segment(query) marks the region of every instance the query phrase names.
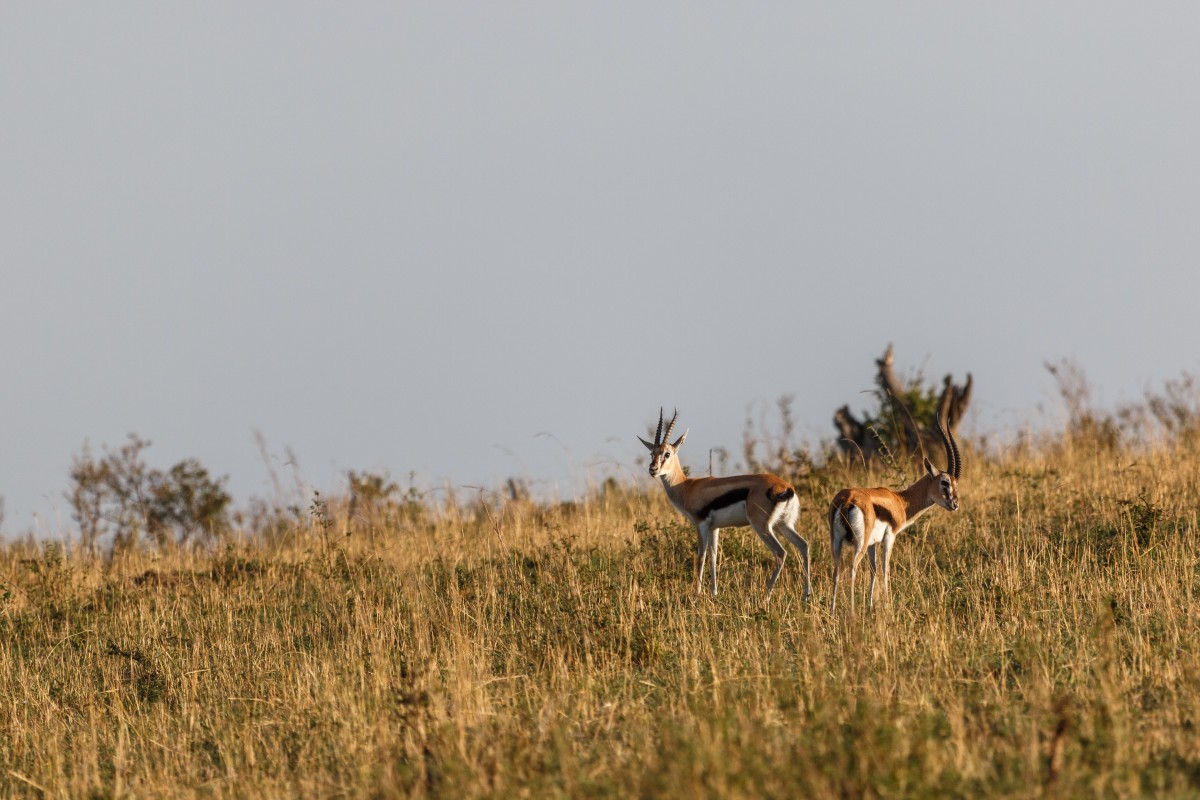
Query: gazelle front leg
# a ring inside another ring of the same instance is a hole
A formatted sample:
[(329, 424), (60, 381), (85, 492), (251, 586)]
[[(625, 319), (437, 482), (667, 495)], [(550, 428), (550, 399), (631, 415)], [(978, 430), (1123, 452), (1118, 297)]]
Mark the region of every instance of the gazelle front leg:
[(868, 597), (868, 607), (873, 609), (873, 598), (877, 572), (876, 554), (877, 545), (869, 545), (867, 548), (867, 553), (870, 569), (870, 577)]
[(890, 603), (889, 573), (890, 559), (890, 555), (895, 538), (895, 534), (890, 532), (884, 537), (882, 544), (882, 587), (883, 597)]
[(716, 595), (718, 537), (719, 529), (713, 527), (707, 522), (702, 522), (697, 527), (699, 542), (699, 560), (697, 580), (697, 594), (702, 594), (703, 590), (706, 564), (711, 562), (712, 596)]
[(712, 587), (712, 595), (714, 598), (717, 594), (717, 578), (719, 547), (719, 537), (720, 529), (713, 526), (710, 530), (710, 552)]

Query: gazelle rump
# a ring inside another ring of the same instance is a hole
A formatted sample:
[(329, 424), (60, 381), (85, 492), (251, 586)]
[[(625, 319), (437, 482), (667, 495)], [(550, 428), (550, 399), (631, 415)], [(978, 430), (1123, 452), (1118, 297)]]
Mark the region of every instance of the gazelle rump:
[(638, 437), (650, 452), (649, 474), (661, 480), (671, 502), (697, 528), (698, 540), (697, 593), (703, 590), (705, 561), (710, 564), (713, 596), (717, 595), (717, 560), (720, 528), (750, 525), (774, 555), (778, 563), (768, 583), (767, 595), (769, 599), (785, 563), (787, 552), (775, 534), (780, 533), (797, 548), (803, 561), (804, 600), (811, 597), (810, 571), (811, 565), (808, 543), (795, 529), (801, 507), (794, 489), (786, 480), (770, 474), (754, 474), (714, 478), (688, 478), (679, 462), (678, 450), (688, 435), (686, 430), (674, 443), (669, 440), (678, 415), (677, 410), (664, 433), (664, 418), (661, 410), (654, 444)]
[(833, 499), (829, 513), (831, 551), (833, 559), (831, 613), (835, 611), (842, 546), (848, 542), (854, 547), (850, 576), (850, 601), (852, 614), (854, 609), (854, 584), (859, 565), (864, 555), (868, 555), (871, 571), (868, 605), (872, 605), (877, 568), (875, 548), (882, 547), (882, 594), (888, 596), (890, 554), (896, 535), (914, 522), (926, 511), (937, 504), (953, 512), (959, 508), (958, 483), (962, 465), (956, 442), (945, 425), (943, 414), (939, 411), (937, 417), (937, 427), (946, 451), (947, 471), (940, 471), (926, 458), (922, 460), (926, 472), (913, 484), (901, 491), (884, 488), (850, 488), (841, 490)]

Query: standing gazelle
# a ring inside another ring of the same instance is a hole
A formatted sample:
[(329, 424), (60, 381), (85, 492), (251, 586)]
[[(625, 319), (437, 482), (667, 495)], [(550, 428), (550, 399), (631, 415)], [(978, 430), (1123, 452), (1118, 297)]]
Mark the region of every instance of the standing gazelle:
[(638, 437), (650, 452), (649, 474), (660, 478), (670, 501), (696, 527), (699, 539), (698, 553), (697, 592), (702, 591), (706, 558), (711, 563), (712, 595), (717, 595), (717, 563), (719, 530), (724, 527), (751, 526), (776, 557), (777, 565), (767, 587), (768, 600), (781, 573), (787, 553), (775, 534), (780, 532), (798, 549), (803, 560), (804, 601), (811, 597), (810, 572), (811, 565), (808, 542), (794, 530), (801, 509), (794, 488), (785, 480), (769, 473), (713, 478), (687, 478), (679, 462), (677, 451), (687, 437), (687, 430), (673, 444), (668, 441), (677, 419), (677, 410), (665, 431), (662, 409), (654, 444)]
[(888, 596), (889, 560), (895, 536), (935, 504), (954, 512), (959, 508), (957, 481), (961, 473), (961, 460), (957, 446), (939, 410), (937, 417), (937, 427), (946, 451), (948, 466), (945, 472), (940, 471), (925, 457), (923, 462), (926, 473), (910, 486), (899, 492), (886, 488), (850, 488), (839, 491), (833, 500), (829, 513), (831, 549), (833, 559), (831, 613), (835, 610), (842, 544), (850, 542), (854, 547), (850, 576), (850, 601), (852, 614), (854, 610), (854, 588), (856, 573), (864, 554), (869, 556), (871, 575), (868, 604), (872, 605), (876, 574), (876, 546), (882, 544), (882, 594)]

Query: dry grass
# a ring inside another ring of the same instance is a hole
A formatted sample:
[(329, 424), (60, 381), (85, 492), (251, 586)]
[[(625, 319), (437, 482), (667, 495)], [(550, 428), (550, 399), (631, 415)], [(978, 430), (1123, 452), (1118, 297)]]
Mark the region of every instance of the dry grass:
[(770, 558), (748, 530), (723, 536), (722, 593), (714, 602), (693, 592), (694, 539), (656, 486), (633, 492), (611, 487), (585, 502), (551, 508), (513, 502), (489, 514), (477, 505), (440, 509), (436, 514), (347, 520), (337, 512), (213, 554), (130, 552), (108, 564), (47, 546), (11, 545), (0, 551), (0, 783), (4, 796), (102, 797), (389, 796), (1058, 797), (1200, 794), (1200, 645), (1196, 588), (1200, 456), (1165, 448), (1138, 457), (1095, 456), (1082, 448), (967, 463), (959, 514), (933, 512), (897, 542), (891, 607), (829, 618), (829, 543), (820, 518), (841, 475), (817, 474), (800, 482), (803, 531), (814, 545), (814, 606), (802, 605), (794, 557), (769, 607), (761, 604)]

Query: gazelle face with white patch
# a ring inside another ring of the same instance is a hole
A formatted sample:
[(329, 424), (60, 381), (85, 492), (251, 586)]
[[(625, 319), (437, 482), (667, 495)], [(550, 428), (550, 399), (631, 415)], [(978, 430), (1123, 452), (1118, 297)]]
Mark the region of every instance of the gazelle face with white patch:
[(677, 451), (686, 439), (687, 430), (673, 443), (667, 442), (675, 424), (677, 416), (677, 411), (664, 432), (663, 428), (664, 422), (661, 409), (655, 444), (638, 437), (639, 441), (650, 451), (651, 457), (649, 468), (649, 473), (652, 477), (659, 478), (669, 475), (677, 469), (682, 473), (682, 467), (678, 467), (678, 460)]
[(658, 478), (669, 474), (673, 471), (673, 467), (677, 462), (677, 450), (686, 437), (686, 432), (673, 443), (664, 442), (656, 446), (638, 437), (641, 442), (650, 450), (651, 457), (649, 467), (649, 475)]
[(930, 491), (934, 500), (937, 504), (950, 511), (957, 511), (960, 505), (958, 495), (957, 479), (950, 473), (939, 470), (926, 458), (924, 462), (928, 477), (931, 481)]

